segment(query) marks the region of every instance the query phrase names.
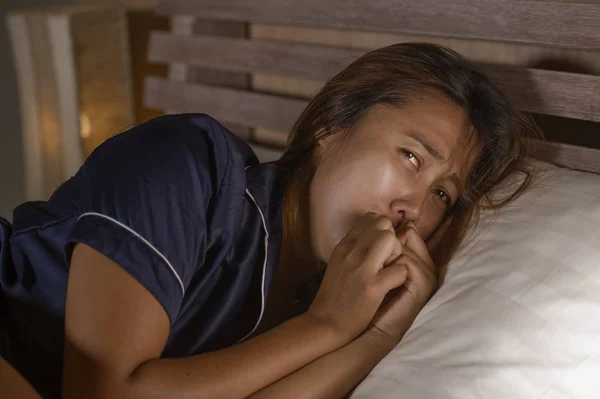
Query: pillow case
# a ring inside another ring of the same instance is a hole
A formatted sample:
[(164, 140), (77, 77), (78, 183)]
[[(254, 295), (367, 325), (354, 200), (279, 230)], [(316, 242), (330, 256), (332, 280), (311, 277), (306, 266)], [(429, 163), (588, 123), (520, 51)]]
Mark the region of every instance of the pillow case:
[(530, 161), (544, 171), (542, 178), (513, 203), (503, 209), (493, 218), (488, 214), (471, 233), (474, 240), (463, 246), (448, 266), (445, 282), (419, 315), (401, 342), (354, 391), (352, 398), (466, 399), (471, 398), (499, 399), (556, 398), (600, 398), (600, 175), (575, 171), (536, 161)]

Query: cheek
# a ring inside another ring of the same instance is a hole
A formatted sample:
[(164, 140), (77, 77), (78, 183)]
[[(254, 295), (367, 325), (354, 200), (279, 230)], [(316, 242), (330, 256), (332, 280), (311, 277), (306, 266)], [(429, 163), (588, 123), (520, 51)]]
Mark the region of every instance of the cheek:
[(444, 220), (445, 210), (436, 205), (432, 205), (425, 213), (423, 218), (422, 218), (417, 227), (424, 241), (427, 241), (435, 232)]
[(309, 202), (310, 212), (311, 236), (311, 244), (316, 256), (326, 262), (334, 248), (344, 236), (347, 230), (340, 215), (346, 213), (352, 204), (348, 201), (349, 197), (346, 193), (347, 189), (342, 182), (337, 181), (331, 176), (323, 176), (315, 175), (311, 187)]
[[(361, 215), (371, 210), (375, 210), (373, 198), (379, 197), (369, 173), (364, 172), (369, 170), (365, 164), (356, 160), (352, 162), (339, 163), (335, 165), (323, 165), (322, 169), (318, 170), (313, 179), (310, 191), (310, 201), (311, 239), (314, 253), (323, 260), (327, 261), (335, 246), (339, 243)], [(369, 186), (369, 190), (364, 189)]]

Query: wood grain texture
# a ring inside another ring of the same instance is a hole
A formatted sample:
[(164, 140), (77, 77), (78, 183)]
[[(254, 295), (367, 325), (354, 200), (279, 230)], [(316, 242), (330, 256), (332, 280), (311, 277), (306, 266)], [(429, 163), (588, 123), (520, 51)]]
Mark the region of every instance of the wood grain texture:
[(250, 144), (250, 146), (256, 155), (260, 162), (267, 162), (276, 160), (280, 158), (283, 153), (282, 150), (273, 149), (255, 144)]
[[(321, 46), (258, 40), (245, 40), (228, 38), (176, 36), (158, 32), (151, 35), (149, 56), (152, 61), (175, 62), (234, 72), (263, 73), (325, 81), (337, 73), (367, 51), (360, 49), (346, 49)], [(523, 110), (544, 114), (594, 121), (600, 121), (600, 76), (596, 76), (494, 65), (480, 65), (482, 70)]]
[(145, 102), (149, 106), (161, 109), (171, 109), (177, 112), (205, 112), (222, 121), (248, 126), (259, 127), (286, 132), (290, 130), (296, 119), (307, 104), (307, 101), (255, 93), (237, 89), (223, 88), (193, 83), (175, 82), (159, 78), (150, 77), (146, 79)]
[(286, 144), (289, 134), (286, 132), (276, 131), (261, 127), (257, 127), (254, 131), (254, 135), (253, 138), (255, 142), (267, 145), (271, 147), (282, 149), (286, 146)]
[(168, 73), (168, 65), (162, 64), (153, 64), (147, 58), (150, 33), (155, 30), (168, 31), (170, 27), (168, 18), (155, 16), (151, 11), (140, 9), (138, 10), (129, 10), (127, 13), (127, 22), (130, 47), (130, 52), (132, 75), (132, 80), (133, 100), (135, 119), (135, 123), (141, 123), (153, 118), (160, 116), (163, 112), (147, 109), (143, 103), (143, 95), (144, 81), (146, 76), (150, 75), (166, 77)]
[[(117, 6), (121, 6), (133, 10), (149, 10), (153, 9), (156, 5), (156, 0), (103, 0), (102, 3), (104, 5)], [(72, 2), (75, 4), (91, 4), (95, 5), (98, 4), (98, 0), (73, 0)]]
[(169, 35), (162, 32), (155, 32), (151, 35), (148, 55), (150, 60), (156, 62), (178, 62), (216, 69), (250, 73), (257, 72), (267, 73), (319, 80), (324, 80), (328, 79), (365, 53), (362, 49), (345, 49), (311, 45), (293, 44), (281, 42), (257, 40), (243, 40), (218, 37), (192, 37)]
[[(282, 144), (284, 138), (305, 105), (307, 101), (287, 99), (282, 97), (254, 93), (232, 89), (223, 89), (197, 84), (182, 83), (149, 77), (146, 82), (146, 102), (158, 108), (169, 108), (182, 112), (197, 112), (201, 110), (210, 114), (218, 119), (248, 126), (264, 127), (263, 132), (272, 137), (264, 137), (264, 141), (273, 144)], [(600, 174), (600, 150), (586, 148), (565, 144), (540, 141), (532, 141), (529, 145), (529, 152), (532, 157), (561, 166)]]
[(594, 76), (552, 71), (487, 65), (480, 67), (500, 89), (520, 108), (526, 111), (542, 114), (558, 116), (591, 121), (600, 122), (600, 76)]
[(600, 150), (571, 145), (562, 143), (543, 141), (535, 141), (529, 143), (529, 154), (534, 158), (554, 164), (562, 167), (594, 173), (600, 174)]
[[(427, 42), (449, 47), (474, 62), (559, 71), (600, 76), (600, 51), (589, 51), (572, 48), (560, 48), (528, 44), (417, 35), (408, 35), (323, 28), (304, 27), (276, 24), (265, 24), (253, 23), (251, 27), (250, 37), (258, 39), (283, 42), (369, 50), (401, 42)], [(549, 140), (592, 148), (600, 148), (600, 127), (597, 122), (537, 114), (535, 118)], [(256, 73), (253, 76), (253, 87), (257, 90), (309, 98), (316, 92), (322, 83), (311, 80)], [(594, 0), (595, 4), (600, 5), (600, 1)]]
[(436, 36), (411, 35), (392, 33), (370, 32), (324, 28), (305, 27), (276, 24), (268, 24), (252, 23), (250, 31), (250, 38), (291, 43), (321, 45), (332, 47), (338, 47), (370, 50), (402, 42), (427, 42), (449, 47), (456, 51), (473, 62), (477, 62), (534, 68), (549, 69), (600, 75), (600, 52), (573, 48), (561, 48), (522, 43), (489, 41)]
[(418, 2), (407, 0), (371, 0), (367, 2), (358, 0), (310, 0), (298, 1), (268, 0), (256, 1), (236, 0), (157, 0), (157, 12), (168, 15), (193, 15), (211, 19), (320, 26), (346, 29), (470, 38), (542, 44), (555, 46), (600, 49), (600, 7), (596, 4), (574, 2), (536, 1), (527, 0), (519, 1), (480, 0), (475, 3), (470, 0), (448, 0), (441, 5), (437, 0), (422, 0)]
[[(201, 83), (241, 89), (246, 89), (250, 88), (251, 78), (249, 74), (226, 70), (220, 70), (187, 64), (186, 75), (184, 81)], [(220, 21), (215, 21), (198, 18), (191, 18), (192, 23), (189, 28), (189, 34), (195, 37), (210, 39), (219, 37), (242, 38), (248, 37), (249, 30), (248, 24), (244, 22)], [(241, 138), (250, 139), (252, 135), (252, 129), (247, 126), (228, 123), (226, 127)]]

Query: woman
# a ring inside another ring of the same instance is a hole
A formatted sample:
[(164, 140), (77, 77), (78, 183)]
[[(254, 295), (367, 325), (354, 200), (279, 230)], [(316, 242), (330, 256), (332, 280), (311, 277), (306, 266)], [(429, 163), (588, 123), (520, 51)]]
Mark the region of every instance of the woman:
[(248, 146), (206, 115), (176, 115), (157, 118), (114, 137), (96, 149), (77, 174), (58, 189), (48, 202), (25, 203), (15, 210), (10, 241), (3, 240), (2, 284), (13, 326), (10, 361), (44, 397), (78, 398), (82, 397), (273, 398), (290, 397), (331, 398), (344, 396), (398, 343), (438, 285), (439, 270), (447, 262), (482, 206), (498, 207), (522, 191), (530, 182), (529, 177), (512, 197), (493, 204), (486, 195), (512, 171), (521, 170), (531, 177), (523, 163), (524, 141), (537, 133), (527, 118), (515, 110), (483, 74), (451, 50), (430, 44), (397, 44), (368, 53), (329, 81), (311, 102), (293, 127), (285, 154), (278, 162), (259, 164)]

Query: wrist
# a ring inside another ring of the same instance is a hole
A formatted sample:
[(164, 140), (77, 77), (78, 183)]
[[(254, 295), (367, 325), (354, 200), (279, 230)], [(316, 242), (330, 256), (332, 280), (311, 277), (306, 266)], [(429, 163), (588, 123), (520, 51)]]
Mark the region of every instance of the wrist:
[(378, 350), (387, 353), (391, 352), (400, 341), (402, 337), (395, 336), (390, 334), (376, 326), (377, 325), (372, 324), (365, 331), (361, 336), (369, 343), (369, 345)]
[(294, 318), (305, 327), (320, 337), (324, 341), (328, 343), (336, 349), (343, 346), (353, 340), (330, 323), (323, 319), (309, 312), (306, 312)]

